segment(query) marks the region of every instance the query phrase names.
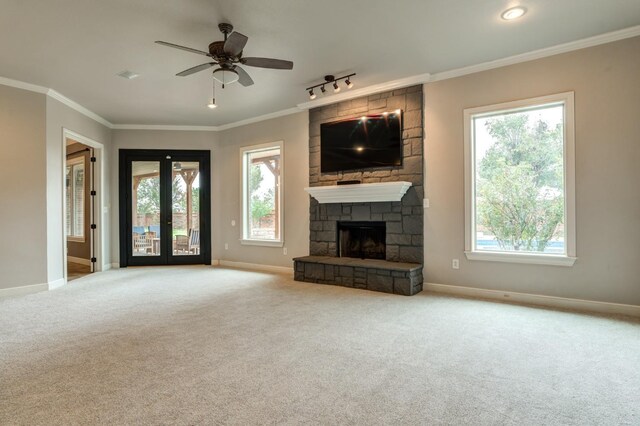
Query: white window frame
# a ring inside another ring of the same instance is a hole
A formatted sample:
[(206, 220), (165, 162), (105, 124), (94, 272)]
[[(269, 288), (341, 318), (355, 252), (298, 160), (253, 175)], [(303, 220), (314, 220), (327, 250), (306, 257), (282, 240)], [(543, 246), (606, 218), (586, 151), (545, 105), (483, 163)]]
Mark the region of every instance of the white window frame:
[[(465, 256), (470, 260), (564, 266), (572, 266), (576, 260), (575, 184), (575, 143), (574, 110), (574, 92), (566, 92), (556, 94), (467, 109), (464, 110), (464, 145), (465, 199)], [(565, 205), (564, 220), (566, 253), (561, 255), (555, 254), (521, 253), (476, 250), (474, 246), (475, 232), (475, 149), (472, 122), (474, 117), (484, 115), (505, 113), (520, 109), (524, 110), (550, 104), (564, 104), (564, 145), (563, 149), (564, 173), (564, 201)]]
[[(86, 240), (85, 230), (87, 217), (86, 218), (85, 204), (86, 190), (87, 166), (84, 155), (76, 157), (66, 160), (66, 166), (71, 168), (70, 185), (68, 191), (71, 197), (70, 215), (71, 221), (70, 228), (72, 233), (70, 235), (66, 235), (67, 241), (80, 242), (84, 243)], [(83, 220), (82, 235), (74, 235), (75, 221), (75, 191), (74, 166), (81, 165), (83, 165), (83, 204), (82, 208), (83, 212)]]
[[(264, 246), (271, 247), (284, 247), (284, 241), (284, 172), (285, 174), (284, 165), (285, 161), (283, 140), (274, 142), (243, 147), (240, 148), (240, 154), (241, 212), (242, 216), (241, 223), (241, 236), (240, 241), (242, 245)], [(279, 240), (265, 240), (252, 238), (248, 238), (249, 204), (248, 179), (248, 163), (247, 165), (248, 154), (273, 149), (279, 149), (280, 153), (280, 179), (279, 188), (278, 207), (279, 215), (278, 219), (279, 223)]]

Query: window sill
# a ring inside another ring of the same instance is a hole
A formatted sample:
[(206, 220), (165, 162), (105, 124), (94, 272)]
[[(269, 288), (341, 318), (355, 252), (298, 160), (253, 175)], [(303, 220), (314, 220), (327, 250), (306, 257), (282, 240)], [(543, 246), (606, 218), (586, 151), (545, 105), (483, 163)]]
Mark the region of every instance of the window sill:
[(271, 247), (281, 247), (285, 246), (283, 241), (260, 240), (250, 239), (241, 239), (240, 241), (242, 245), (260, 246)]
[(513, 253), (491, 252), (465, 251), (465, 254), (468, 260), (487, 261), (512, 263), (531, 264), (558, 266), (564, 266), (569, 267), (573, 266), (577, 258), (563, 255), (542, 255), (526, 253)]

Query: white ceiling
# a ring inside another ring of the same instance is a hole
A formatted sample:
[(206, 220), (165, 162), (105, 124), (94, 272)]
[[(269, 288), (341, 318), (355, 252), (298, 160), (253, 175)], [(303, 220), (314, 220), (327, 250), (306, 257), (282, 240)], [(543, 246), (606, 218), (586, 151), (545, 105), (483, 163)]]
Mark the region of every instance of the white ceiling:
[[(303, 88), (322, 81), (323, 75), (357, 72), (356, 88), (425, 73), (434, 73), (485, 62), (625, 28), (640, 24), (640, 0), (327, 0), (321, 1), (281, 0), (56, 0), (33, 2), (22, 0), (0, 0), (0, 76), (54, 89), (113, 123), (217, 126), (290, 108), (309, 99)], [(292, 72), (245, 67), (256, 83), (247, 88), (234, 84), (216, 92), (219, 108), (210, 111), (205, 105), (211, 94), (211, 73), (206, 71), (187, 77), (174, 77), (177, 72), (204, 62), (208, 58), (154, 44), (157, 39), (205, 50), (211, 41), (223, 39), (216, 26), (222, 21), (232, 23), (238, 31), (249, 37), (244, 56), (264, 56), (292, 60), (295, 64)], [(505, 8), (519, 3), (529, 9), (524, 18), (513, 22), (502, 21), (498, 16)], [(138, 79), (128, 80), (115, 75), (126, 69), (142, 74)]]

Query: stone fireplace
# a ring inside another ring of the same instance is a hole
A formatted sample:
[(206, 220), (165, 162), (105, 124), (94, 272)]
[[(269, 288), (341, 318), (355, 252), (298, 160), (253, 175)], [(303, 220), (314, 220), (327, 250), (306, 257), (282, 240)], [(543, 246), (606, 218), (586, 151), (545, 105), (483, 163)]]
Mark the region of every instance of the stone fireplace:
[[(361, 201), (344, 197), (337, 201), (320, 201), (315, 197), (310, 198), (310, 256), (295, 259), (295, 279), (300, 281), (333, 284), (408, 295), (416, 294), (422, 290), (423, 236), (423, 102), (422, 85), (368, 96), (310, 110), (309, 182), (311, 189), (329, 187), (336, 188), (337, 182), (354, 181), (364, 184), (380, 183), (386, 185), (393, 183), (405, 183), (408, 189), (395, 201)], [(320, 173), (320, 124), (368, 114), (377, 114), (398, 109), (402, 111), (403, 166), (344, 172)], [(347, 194), (351, 185), (341, 185), (340, 191)], [(357, 230), (348, 224), (368, 227), (364, 230)], [(347, 246), (343, 239), (344, 234), (351, 238)], [(377, 236), (372, 235), (374, 223)]]

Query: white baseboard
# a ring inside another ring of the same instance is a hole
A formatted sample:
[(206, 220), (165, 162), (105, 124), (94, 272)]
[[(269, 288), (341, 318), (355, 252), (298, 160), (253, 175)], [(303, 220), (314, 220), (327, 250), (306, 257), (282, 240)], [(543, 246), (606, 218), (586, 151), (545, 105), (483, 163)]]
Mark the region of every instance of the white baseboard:
[(214, 259), (211, 261), (211, 265), (214, 266), (218, 266), (220, 265), (220, 261), (216, 259)]
[(212, 262), (212, 266), (216, 261), (218, 265), (242, 269), (254, 270), (277, 273), (288, 274), (293, 274), (293, 267), (286, 267), (269, 265), (241, 262), (222, 260), (216, 260)]
[(60, 279), (55, 280), (48, 283), (48, 290), (53, 290), (60, 287), (64, 286), (66, 284), (66, 280), (64, 278), (60, 278)]
[(119, 269), (120, 268), (120, 264), (117, 262), (113, 263), (111, 263), (111, 268), (115, 269)]
[(70, 262), (88, 266), (91, 266), (91, 262), (90, 259), (87, 259), (70, 256), (67, 256), (67, 262)]
[(42, 284), (37, 284), (15, 287), (0, 289), (0, 298), (14, 296), (18, 296), (30, 294), (48, 290), (50, 288), (46, 282)]
[(107, 271), (111, 269), (113, 264), (109, 263), (107, 264), (102, 265), (101, 273), (102, 272)]
[(592, 312), (608, 314), (616, 314), (640, 317), (640, 306), (569, 298), (503, 291), (484, 289), (451, 285), (431, 283), (425, 283), (424, 288), (426, 291), (456, 295), (482, 298), (494, 300), (508, 301), (557, 308)]

